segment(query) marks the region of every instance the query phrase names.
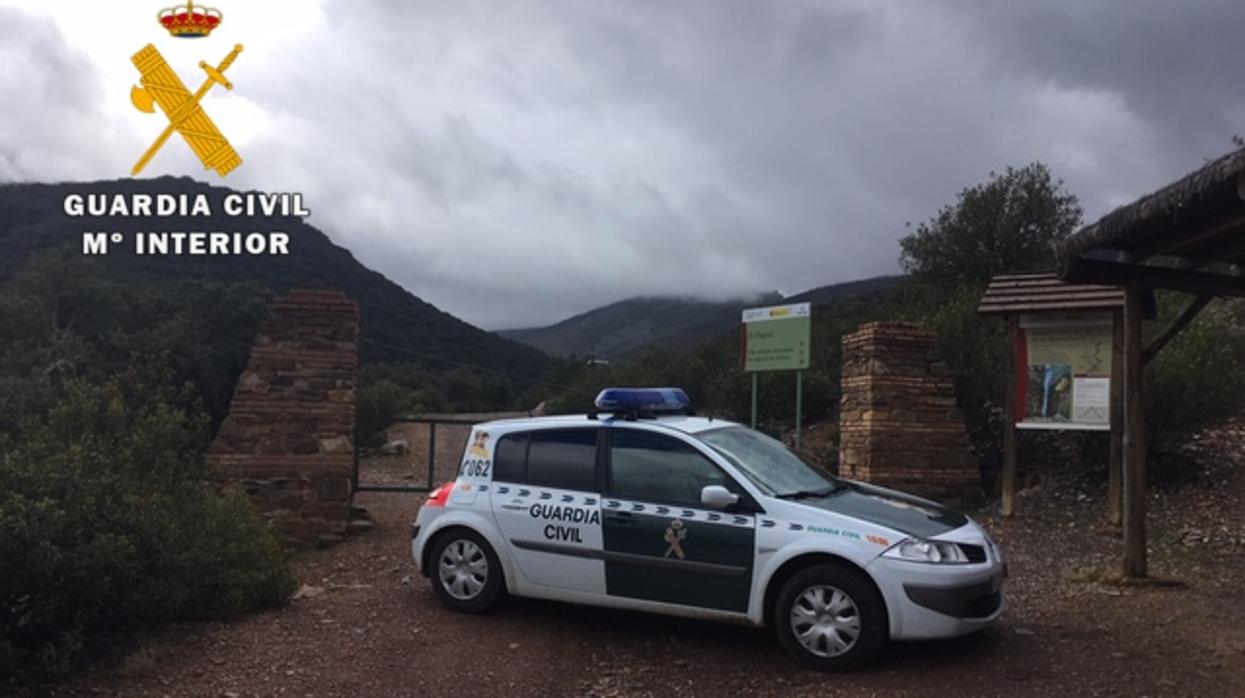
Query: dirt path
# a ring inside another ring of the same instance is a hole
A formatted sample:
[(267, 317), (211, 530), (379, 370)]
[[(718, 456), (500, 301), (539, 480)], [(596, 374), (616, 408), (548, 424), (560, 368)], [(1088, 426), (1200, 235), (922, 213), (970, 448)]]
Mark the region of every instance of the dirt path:
[[(1020, 501), (1022, 515), (1008, 521), (982, 516), (1010, 556), (1009, 611), (996, 629), (958, 640), (893, 645), (864, 670), (848, 675), (824, 675), (799, 669), (782, 654), (766, 632), (749, 628), (514, 599), (497, 612), (478, 618), (444, 611), (408, 558), (408, 524), (419, 502), (411, 495), (371, 494), (359, 499), (375, 515), (376, 530), (299, 561), (307, 593), (285, 609), (233, 622), (171, 628), (150, 640), (120, 668), (103, 670), (49, 691), (56, 695), (178, 696), (273, 695), (314, 696), (411, 695), (626, 695), (733, 694), (934, 696), (1245, 695), (1245, 617), (1238, 600), (1245, 595), (1245, 523), (1239, 502), (1245, 490), (1245, 475), (1228, 462), (1197, 484), (1157, 496), (1151, 518), (1153, 574), (1182, 582), (1182, 586), (1126, 587), (1077, 581), (1079, 570), (1115, 561), (1120, 546), (1114, 528), (1099, 525), (1103, 494), (1092, 485), (1043, 486), (1025, 492)], [(1191, 529), (1213, 528), (1213, 534), (1189, 541)]]

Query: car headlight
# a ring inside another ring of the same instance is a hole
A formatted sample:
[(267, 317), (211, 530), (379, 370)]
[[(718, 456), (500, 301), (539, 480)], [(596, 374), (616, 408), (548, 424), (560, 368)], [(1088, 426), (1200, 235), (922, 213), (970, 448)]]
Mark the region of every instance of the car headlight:
[(916, 562), (950, 564), (960, 564), (969, 562), (967, 557), (957, 544), (948, 542), (913, 539), (909, 538), (898, 543), (885, 551), (882, 555), (889, 558)]

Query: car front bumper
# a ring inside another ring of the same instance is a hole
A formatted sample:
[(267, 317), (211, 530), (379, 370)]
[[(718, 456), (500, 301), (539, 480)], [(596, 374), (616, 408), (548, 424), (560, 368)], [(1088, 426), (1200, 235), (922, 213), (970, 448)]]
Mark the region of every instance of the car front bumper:
[(944, 638), (967, 634), (986, 627), (995, 622), (1005, 609), (1002, 587), (1005, 565), (997, 560), (979, 564), (955, 565), (938, 565), (878, 557), (868, 565), (868, 570), (880, 588), (888, 608), (891, 638), (899, 640)]

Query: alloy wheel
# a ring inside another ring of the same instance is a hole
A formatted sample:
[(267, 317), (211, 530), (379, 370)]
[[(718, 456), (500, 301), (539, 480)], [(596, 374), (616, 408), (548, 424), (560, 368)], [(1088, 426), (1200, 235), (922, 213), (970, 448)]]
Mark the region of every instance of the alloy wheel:
[(459, 601), (470, 601), (480, 594), (488, 581), (488, 560), (483, 550), (471, 540), (458, 539), (446, 546), (439, 561), (439, 578), (443, 587), (450, 596)]
[(798, 595), (792, 605), (789, 620), (794, 636), (808, 652), (820, 657), (837, 657), (849, 651), (856, 643), (861, 633), (861, 620), (859, 610), (851, 597), (838, 588), (830, 585), (816, 585), (808, 588)]

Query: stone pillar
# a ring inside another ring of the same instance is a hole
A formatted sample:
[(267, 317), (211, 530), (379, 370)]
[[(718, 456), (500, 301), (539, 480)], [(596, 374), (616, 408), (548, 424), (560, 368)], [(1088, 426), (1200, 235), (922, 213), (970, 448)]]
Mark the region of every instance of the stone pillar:
[(935, 354), (936, 334), (914, 323), (872, 323), (861, 326), (858, 331), (842, 338), (842, 393), (840, 411), (840, 475), (941, 500), (978, 500), (981, 495), (979, 470), (972, 456), (965, 422), (956, 404), (954, 381), (949, 369)]
[(287, 539), (307, 543), (335, 542), (347, 529), (351, 518), (353, 455), (359, 314), (357, 305), (340, 292), (294, 290), (275, 302), (254, 343), (247, 368), (241, 376), (225, 420), (208, 451), (208, 461), (245, 490), (263, 516)]

